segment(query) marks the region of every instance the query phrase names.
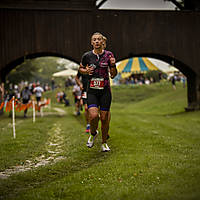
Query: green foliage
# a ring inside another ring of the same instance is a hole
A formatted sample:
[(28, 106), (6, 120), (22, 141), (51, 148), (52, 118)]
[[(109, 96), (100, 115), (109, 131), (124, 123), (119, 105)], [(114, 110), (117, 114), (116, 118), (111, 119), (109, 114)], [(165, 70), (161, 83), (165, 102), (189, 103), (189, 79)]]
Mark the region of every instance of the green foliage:
[(32, 80), (31, 79), (37, 71), (38, 71), (39, 67), (34, 65), (32, 62), (32, 60), (28, 59), (26, 60), (20, 65), (15, 68), (9, 73), (7, 77), (7, 81), (11, 82), (9, 83), (17, 84), (21, 82), (23, 80), (28, 81)]
[(150, 81), (150, 77), (151, 79), (152, 77), (155, 82), (159, 82), (160, 81), (160, 77), (159, 76), (161, 75), (158, 75), (162, 72), (158, 70), (150, 70), (152, 71), (148, 71), (146, 72), (148, 73), (144, 74), (144, 78), (148, 78)]
[(59, 58), (55, 57), (40, 57), (42, 58), (37, 58), (32, 60), (32, 64), (37, 68), (39, 69), (34, 73), (31, 81), (39, 81), (45, 83), (50, 83), (52, 76), (52, 74), (58, 71), (65, 70), (64, 65), (60, 64), (57, 63), (57, 62)]
[(27, 59), (21, 64), (17, 66), (8, 74), (7, 78), (7, 82), (14, 83), (12, 84), (17, 84), (21, 82), (22, 81), (36, 82), (39, 81), (42, 83), (50, 83), (52, 76), (52, 74), (58, 71), (66, 69), (64, 68), (66, 67), (62, 64), (58, 64), (58, 62), (57, 62), (59, 58), (55, 57), (41, 57), (39, 58), (31, 59)]

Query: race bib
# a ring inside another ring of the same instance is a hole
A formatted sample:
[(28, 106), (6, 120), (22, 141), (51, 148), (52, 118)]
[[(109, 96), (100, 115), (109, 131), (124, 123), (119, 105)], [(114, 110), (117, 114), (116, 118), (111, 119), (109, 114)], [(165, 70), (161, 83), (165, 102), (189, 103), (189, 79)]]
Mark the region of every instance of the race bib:
[(90, 82), (90, 88), (95, 89), (104, 89), (104, 78), (92, 78)]
[(81, 98), (81, 96), (76, 96), (76, 97), (79, 101)]
[(87, 92), (83, 92), (82, 94), (82, 98), (85, 99), (87, 99)]

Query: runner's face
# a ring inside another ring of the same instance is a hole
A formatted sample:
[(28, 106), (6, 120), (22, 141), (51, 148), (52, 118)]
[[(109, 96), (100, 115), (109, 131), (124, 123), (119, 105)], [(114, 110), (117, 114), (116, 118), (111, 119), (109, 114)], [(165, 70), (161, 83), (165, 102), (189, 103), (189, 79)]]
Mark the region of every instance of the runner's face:
[(93, 35), (91, 39), (91, 43), (94, 49), (98, 49), (102, 48), (103, 40), (102, 35), (101, 35), (95, 34), (97, 35)]

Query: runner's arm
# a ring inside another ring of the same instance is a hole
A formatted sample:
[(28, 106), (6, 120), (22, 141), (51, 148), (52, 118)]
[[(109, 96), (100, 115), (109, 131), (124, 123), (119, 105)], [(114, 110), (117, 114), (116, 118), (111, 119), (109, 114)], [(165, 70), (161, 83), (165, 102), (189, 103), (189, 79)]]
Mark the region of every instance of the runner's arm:
[(94, 68), (93, 67), (89, 67), (89, 61), (87, 51), (82, 57), (79, 69), (79, 72), (83, 74), (87, 74), (92, 75), (94, 70)]
[(92, 67), (87, 66), (89, 65), (83, 66), (82, 63), (80, 63), (79, 72), (83, 74), (87, 74), (92, 75), (94, 71), (94, 68)]
[(111, 68), (110, 66), (110, 71), (111, 79), (113, 79), (117, 74), (118, 73), (117, 70), (116, 66), (112, 66)]
[(87, 66), (83, 66), (82, 62), (81, 64), (80, 62), (79, 71), (81, 74), (89, 74), (88, 67)]
[(78, 76), (78, 73), (75, 78), (75, 80), (77, 84), (80, 88), (82, 91), (83, 89), (83, 85), (80, 80)]
[(110, 74), (112, 79), (116, 76), (118, 72), (117, 71), (116, 65), (116, 61), (114, 57), (112, 56), (114, 55), (110, 56)]

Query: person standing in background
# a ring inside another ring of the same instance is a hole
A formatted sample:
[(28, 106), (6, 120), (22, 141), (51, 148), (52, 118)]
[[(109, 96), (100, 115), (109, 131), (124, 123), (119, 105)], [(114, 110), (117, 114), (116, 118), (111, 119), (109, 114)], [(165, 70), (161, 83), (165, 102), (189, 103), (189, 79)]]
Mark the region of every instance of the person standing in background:
[(78, 115), (76, 116), (80, 115), (81, 100), (81, 89), (80, 88), (76, 83), (73, 88), (73, 92), (72, 90), (74, 96), (75, 106), (75, 115)]
[[(36, 85), (36, 86), (33, 90), (34, 94), (35, 93), (38, 109), (40, 105), (40, 103), (42, 96), (42, 95), (44, 91), (42, 87), (41, 88), (39, 81)], [(39, 109), (37, 110), (40, 111)]]
[[(23, 90), (22, 89), (21, 95), (22, 99), (22, 103), (26, 105), (28, 104), (31, 98), (32, 93), (30, 91), (28, 87), (28, 86), (27, 84)], [(26, 118), (27, 117), (27, 113), (28, 109), (27, 106), (24, 111), (24, 117)]]

